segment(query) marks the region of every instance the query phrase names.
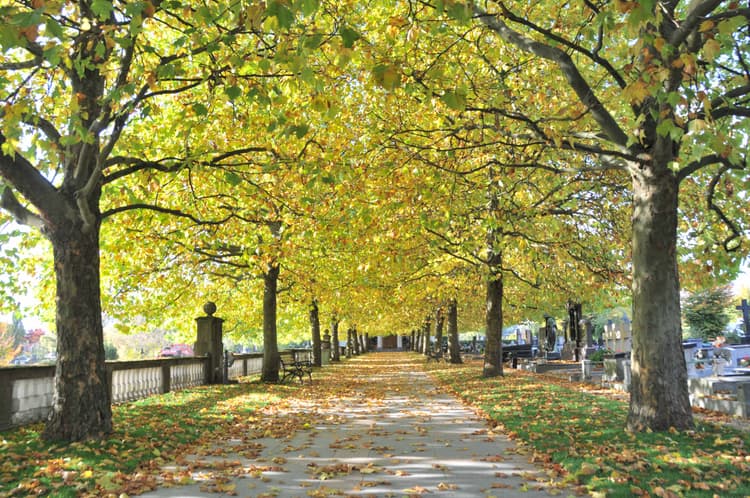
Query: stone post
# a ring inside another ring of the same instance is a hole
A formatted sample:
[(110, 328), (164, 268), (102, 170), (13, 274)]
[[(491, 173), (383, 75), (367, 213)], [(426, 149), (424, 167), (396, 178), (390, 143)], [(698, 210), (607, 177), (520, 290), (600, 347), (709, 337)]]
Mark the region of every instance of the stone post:
[(206, 384), (219, 384), (223, 383), (222, 366), (223, 351), (222, 336), (222, 329), (223, 319), (213, 316), (216, 310), (216, 306), (213, 302), (209, 302), (204, 305), (203, 309), (207, 316), (196, 318), (197, 326), (197, 338), (194, 347), (194, 352), (196, 356), (208, 356), (206, 379)]
[(327, 329), (324, 333), (321, 343), (321, 362), (324, 366), (330, 364), (331, 352), (331, 337)]

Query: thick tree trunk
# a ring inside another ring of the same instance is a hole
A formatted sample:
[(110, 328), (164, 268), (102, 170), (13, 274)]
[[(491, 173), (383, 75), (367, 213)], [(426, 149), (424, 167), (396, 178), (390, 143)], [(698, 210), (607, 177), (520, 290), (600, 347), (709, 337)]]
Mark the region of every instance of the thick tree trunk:
[(410, 337), (410, 341), (409, 348), (412, 351), (416, 351), (417, 343), (418, 338), (416, 334), (416, 331), (412, 329)]
[(105, 365), (100, 297), (99, 226), (84, 233), (74, 227), (67, 227), (50, 235), (53, 248), (57, 295), (56, 317), (57, 337), (57, 359), (53, 407), (42, 437), (48, 440), (78, 441), (104, 436), (112, 431), (112, 422), (110, 394)]
[(429, 317), (425, 321), (423, 328), (423, 337), (422, 348), (421, 352), (425, 355), (427, 355), (430, 353), (431, 341), (431, 321)]
[(337, 362), (340, 361), (339, 332), (339, 323), (338, 318), (334, 317), (331, 322), (331, 332), (332, 336), (331, 341), (331, 352), (332, 354), (331, 361)]
[(503, 282), (502, 275), (495, 274), (491, 274), (487, 283), (486, 306), (486, 343), (483, 372), (483, 377), (503, 376), (502, 361), (502, 333), (503, 319), (502, 314)]
[(310, 320), (312, 338), (313, 360), (313, 366), (322, 367), (321, 337), (320, 331), (319, 310), (316, 300), (313, 300), (311, 304), (309, 316)]
[(450, 362), (454, 364), (461, 364), (462, 362), (458, 330), (457, 317), (457, 301), (453, 299), (448, 303), (447, 320), (447, 331), (449, 344)]
[(264, 276), (263, 320), (263, 329), (264, 349), (261, 379), (264, 382), (279, 382), (279, 355), (277, 337), (277, 294), (278, 280), (280, 269), (277, 263), (272, 263), (268, 268)]
[(632, 430), (666, 430), (670, 428), (685, 429), (694, 426), (688, 394), (686, 365), (681, 345), (682, 337), (676, 243), (677, 242), (678, 184), (672, 173), (665, 167), (662, 174), (655, 175), (648, 168), (639, 171), (633, 179), (634, 204), (633, 223), (633, 269), (632, 378), (628, 428)]
[(442, 345), (444, 321), (445, 319), (442, 307), (438, 307), (436, 311), (436, 322), (435, 328), (436, 348), (436, 352), (442, 353), (443, 349)]

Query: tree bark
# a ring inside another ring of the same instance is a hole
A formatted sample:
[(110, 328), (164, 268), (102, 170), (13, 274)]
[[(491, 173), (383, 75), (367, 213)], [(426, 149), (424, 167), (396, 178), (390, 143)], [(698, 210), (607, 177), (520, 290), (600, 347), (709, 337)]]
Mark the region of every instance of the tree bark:
[(358, 333), (356, 327), (352, 327), (352, 334), (354, 346), (354, 354), (356, 355), (360, 355), (361, 353), (359, 334)]
[(261, 379), (262, 382), (274, 383), (279, 381), (279, 355), (277, 337), (277, 299), (278, 279), (280, 271), (279, 264), (273, 261), (268, 267), (264, 277), (263, 320), (263, 329), (264, 349)]
[(447, 331), (449, 343), (450, 362), (453, 364), (461, 364), (462, 362), (458, 330), (457, 317), (457, 303), (456, 299), (451, 299), (448, 304), (447, 317)]
[(436, 311), (435, 324), (436, 352), (441, 353), (442, 355), (443, 349), (442, 345), (443, 333), (443, 329), (445, 318), (442, 307), (438, 307)]
[(56, 317), (57, 337), (57, 359), (54, 397), (52, 411), (42, 435), (47, 440), (77, 441), (104, 436), (112, 431), (112, 420), (109, 388), (105, 365), (100, 297), (99, 227), (82, 232), (74, 226), (65, 226), (48, 235), (53, 247), (57, 297)]
[(431, 344), (430, 340), (431, 336), (431, 320), (429, 316), (425, 320), (423, 327), (423, 337), (422, 348), (421, 352), (425, 355), (428, 355), (430, 352), (430, 348)]
[(497, 274), (491, 273), (487, 283), (486, 304), (486, 342), (483, 371), (483, 377), (503, 376), (502, 359), (502, 331), (503, 323), (502, 310), (503, 288), (503, 279), (501, 274)]
[(322, 367), (321, 337), (320, 331), (319, 308), (316, 300), (312, 300), (309, 315), (311, 327), (313, 356), (313, 366)]
[(683, 429), (694, 427), (688, 394), (686, 365), (681, 345), (682, 336), (676, 242), (678, 206), (678, 182), (666, 167), (657, 175), (645, 168), (633, 176), (634, 207), (633, 218), (633, 332), (631, 397), (627, 424), (629, 429), (637, 431), (648, 429), (654, 430)]
[(331, 352), (332, 354), (331, 361), (337, 362), (340, 361), (339, 332), (339, 322), (338, 318), (334, 316), (331, 322), (331, 332), (332, 336), (331, 341)]

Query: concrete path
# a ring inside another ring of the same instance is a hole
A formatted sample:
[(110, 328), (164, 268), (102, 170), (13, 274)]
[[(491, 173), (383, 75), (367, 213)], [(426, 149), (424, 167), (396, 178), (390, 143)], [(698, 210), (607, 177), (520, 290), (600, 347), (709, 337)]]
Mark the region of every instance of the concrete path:
[[(223, 496), (265, 497), (358, 496), (399, 497), (405, 496), (470, 497), (514, 496), (535, 497), (571, 494), (551, 481), (543, 469), (530, 464), (527, 457), (505, 436), (491, 432), (484, 420), (453, 397), (442, 392), (419, 365), (424, 359), (404, 353), (372, 353), (313, 374), (313, 383), (297, 390), (300, 395), (265, 410), (256, 420), (266, 428), (261, 438), (234, 433), (225, 441), (216, 441), (214, 449), (188, 456), (163, 470), (175, 481), (190, 482), (183, 486), (165, 487), (141, 496), (149, 498)], [(320, 378), (330, 374), (337, 379), (335, 390)]]

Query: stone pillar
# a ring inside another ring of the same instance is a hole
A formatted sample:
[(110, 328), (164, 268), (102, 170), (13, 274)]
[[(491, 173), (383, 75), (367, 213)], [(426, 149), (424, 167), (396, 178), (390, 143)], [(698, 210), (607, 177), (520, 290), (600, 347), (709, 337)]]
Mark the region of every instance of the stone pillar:
[(377, 336), (376, 339), (377, 343), (376, 348), (378, 350), (382, 350), (383, 348), (383, 337), (381, 336)]
[(403, 349), (403, 338), (401, 335), (397, 335), (397, 349), (399, 350)]
[(592, 364), (591, 360), (587, 360), (585, 359), (581, 361), (582, 367), (582, 378), (585, 382), (592, 379)]
[(212, 316), (216, 310), (216, 306), (213, 302), (209, 302), (204, 305), (203, 309), (207, 316), (196, 318), (197, 326), (197, 338), (194, 347), (194, 352), (196, 356), (208, 356), (208, 366), (206, 374), (206, 384), (219, 384), (223, 382), (222, 369), (223, 343), (222, 345), (222, 325), (224, 319)]
[(323, 336), (321, 343), (321, 362), (323, 366), (330, 364), (331, 352), (331, 337), (327, 329)]

